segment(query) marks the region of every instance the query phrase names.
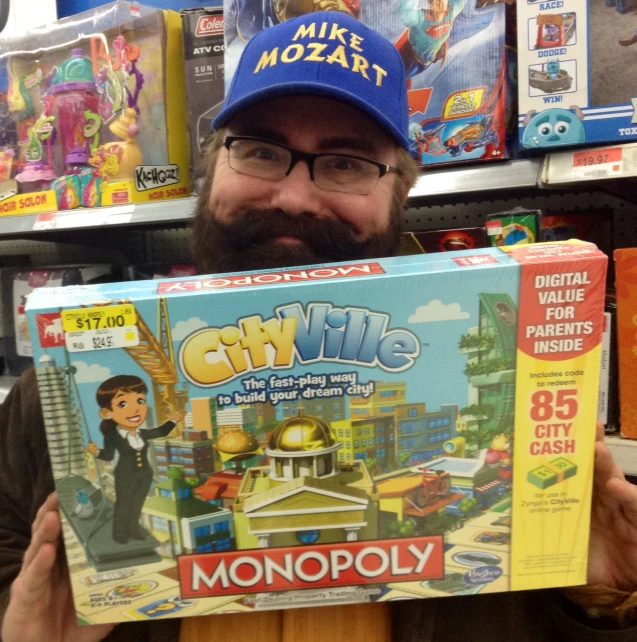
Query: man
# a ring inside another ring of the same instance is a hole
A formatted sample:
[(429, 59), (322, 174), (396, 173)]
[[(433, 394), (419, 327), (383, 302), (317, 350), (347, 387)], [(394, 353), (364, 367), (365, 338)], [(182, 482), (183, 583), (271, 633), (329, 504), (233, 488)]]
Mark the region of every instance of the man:
[[(334, 12), (292, 20), (262, 32), (247, 45), (221, 115), (214, 123), (218, 130), (207, 153), (208, 175), (200, 197), (194, 229), (196, 256), (203, 271), (248, 269), (392, 254), (398, 247), (402, 207), (417, 173), (408, 155), (406, 82), (400, 56), (390, 44), (348, 16)], [(574, 639), (602, 642), (634, 642), (636, 630), (618, 628), (630, 624), (632, 592), (637, 589), (637, 489), (626, 482), (607, 449), (599, 443), (596, 464), (596, 495), (591, 534), (590, 583), (606, 585), (572, 591), (569, 600), (561, 594), (542, 591), (444, 600), (424, 600), (394, 605), (394, 637), (399, 642), (488, 641), (504, 640), (554, 642)], [(5, 590), (13, 582), (2, 630), (2, 642), (59, 641), (90, 642), (102, 639), (152, 640), (169, 639), (176, 621), (162, 621), (145, 630), (144, 624), (76, 627), (67, 576), (55, 562), (61, 526), (55, 496), (45, 499), (53, 487), (33, 372), (26, 375), (0, 410), (0, 587)], [(344, 607), (265, 614), (184, 619), (181, 640), (283, 641), (346, 640), (350, 642), (384, 642), (389, 638), (383, 620), (388, 605), (372, 604), (349, 611)], [(610, 617), (596, 621), (575, 603), (591, 606)]]

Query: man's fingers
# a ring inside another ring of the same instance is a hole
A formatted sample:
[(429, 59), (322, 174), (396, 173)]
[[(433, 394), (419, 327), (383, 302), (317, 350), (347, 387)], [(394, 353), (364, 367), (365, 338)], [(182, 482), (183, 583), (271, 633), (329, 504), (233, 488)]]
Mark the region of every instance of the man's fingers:
[(59, 513), (56, 511), (48, 511), (42, 518), (38, 529), (33, 534), (32, 539), (24, 555), (22, 566), (22, 572), (26, 572), (31, 564), (38, 554), (43, 545), (48, 544), (52, 544), (55, 548), (61, 532), (61, 525)]
[(19, 618), (34, 618), (34, 611), (39, 607), (45, 607), (46, 603), (42, 600), (52, 588), (51, 584), (52, 570), (55, 564), (56, 556), (56, 548), (54, 544), (46, 544), (40, 548), (27, 569), (17, 578), (12, 587), (12, 606), (14, 610), (14, 615)]
[(625, 480), (621, 480), (617, 478), (611, 478), (606, 485), (607, 490), (618, 503), (622, 506), (625, 517), (630, 521), (635, 528), (637, 528), (637, 487)]
[(605, 444), (599, 442), (595, 444), (595, 461), (594, 465), (595, 483), (598, 486), (604, 486), (609, 479), (614, 478), (625, 480), (624, 475), (620, 468), (615, 461), (613, 455)]
[(42, 506), (38, 509), (36, 516), (32, 525), (32, 533), (35, 533), (38, 529), (43, 519), (47, 513), (53, 510), (57, 511), (59, 508), (58, 496), (56, 492), (49, 495)]
[(600, 441), (603, 442), (604, 440), (605, 433), (605, 429), (604, 425), (601, 420), (597, 419), (596, 428), (596, 441)]

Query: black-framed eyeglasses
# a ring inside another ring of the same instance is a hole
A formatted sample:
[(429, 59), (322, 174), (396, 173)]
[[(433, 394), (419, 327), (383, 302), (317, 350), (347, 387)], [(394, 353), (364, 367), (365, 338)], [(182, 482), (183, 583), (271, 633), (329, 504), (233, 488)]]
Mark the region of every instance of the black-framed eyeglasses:
[(398, 173), (397, 169), (389, 165), (366, 158), (347, 154), (331, 153), (307, 153), (257, 137), (245, 136), (227, 136), (223, 143), (229, 152), (229, 164), (231, 168), (240, 173), (273, 181), (280, 181), (290, 173), (297, 162), (306, 161), (312, 181), (323, 190), (352, 194), (367, 195), (373, 191), (379, 179), (388, 173)]

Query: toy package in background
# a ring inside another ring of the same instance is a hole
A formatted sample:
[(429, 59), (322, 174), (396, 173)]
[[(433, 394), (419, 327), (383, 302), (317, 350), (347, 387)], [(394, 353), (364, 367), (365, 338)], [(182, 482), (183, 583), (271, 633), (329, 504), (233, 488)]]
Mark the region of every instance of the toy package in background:
[[(411, 150), (414, 157), (423, 165), (472, 160), (506, 159), (505, 133), (508, 73), (505, 46), (505, 5), (491, 0), (432, 0), (416, 5), (408, 0), (398, 0), (390, 4), (377, 0), (364, 0), (357, 2), (335, 1), (328, 8), (347, 12), (382, 34), (397, 47), (403, 59), (409, 83), (410, 129)], [(227, 0), (224, 5), (226, 49), (225, 84), (228, 89), (241, 53), (250, 38), (262, 29), (299, 15), (297, 7), (291, 8), (288, 3), (251, 0), (242, 4)]]
[(414, 237), (425, 253), (456, 251), (487, 247), (486, 228), (479, 228), (464, 228), (415, 232)]
[[(585, 582), (607, 257), (590, 244), (570, 243), (482, 249), (275, 270), (34, 291), (27, 308), (54, 479), (59, 496), (76, 610), (81, 624), (328, 604), (482, 593), (573, 585)], [(51, 342), (41, 322), (45, 317), (64, 331)], [(128, 443), (136, 436), (140, 450)]]
[(509, 212), (497, 213), (487, 215), (486, 229), (489, 246), (509, 246), (530, 244), (538, 242), (540, 238), (540, 230), (542, 215), (539, 210), (525, 210), (521, 208), (517, 208)]
[(126, 2), (117, 2), (11, 39), (0, 41), (0, 117), (2, 121), (0, 140), (1, 195), (0, 214), (9, 215), (156, 200), (188, 195), (189, 177), (181, 28), (179, 15)]
[[(19, 375), (27, 368), (33, 365), (33, 355), (25, 310), (27, 298), (36, 288), (111, 282), (117, 279), (119, 272), (113, 265), (96, 265), (94, 266), (62, 266), (54, 268), (25, 269), (7, 268), (0, 271), (2, 281), (4, 329), (4, 344), (7, 369), (10, 374)], [(60, 326), (43, 317), (42, 321), (45, 337), (52, 339), (62, 337)]]
[(421, 165), (428, 165), (471, 160), (492, 160), (506, 158), (507, 83), (508, 79), (507, 56), (505, 41), (505, 4), (475, 0), (427, 0), (422, 3), (404, 0), (388, 3), (381, 0), (362, 0), (360, 19), (395, 44), (404, 62), (409, 88), (411, 153)]
[(637, 130), (634, 126), (634, 89), (626, 79), (634, 70), (637, 21), (631, 24), (631, 18), (622, 15), (626, 10), (625, 0), (561, 0), (557, 3), (527, 0), (518, 4), (519, 111), (519, 138), (522, 147), (529, 149), (545, 149), (563, 146), (610, 142), (627, 142), (637, 139)]
[(161, 264), (152, 264), (128, 266), (123, 268), (123, 280), (130, 281), (159, 279), (162, 278), (173, 278), (191, 276), (196, 274), (196, 266), (192, 264)]
[(201, 8), (182, 11), (184, 35), (185, 68), (190, 130), (191, 154), (191, 171), (193, 180), (201, 178), (204, 174), (201, 160), (201, 154), (204, 142), (211, 132), (211, 122), (223, 106), (224, 96), (224, 25), (222, 8)]
[(617, 339), (619, 374), (620, 429), (623, 437), (637, 439), (637, 327), (635, 323), (637, 319), (637, 248), (623, 248), (614, 251), (615, 266), (617, 317)]

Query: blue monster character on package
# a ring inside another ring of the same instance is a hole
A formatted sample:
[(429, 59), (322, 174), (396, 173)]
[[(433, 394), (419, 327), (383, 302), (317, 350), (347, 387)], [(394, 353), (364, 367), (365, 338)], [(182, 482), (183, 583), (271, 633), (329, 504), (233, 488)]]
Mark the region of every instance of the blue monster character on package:
[[(574, 242), (472, 250), (242, 273), (36, 290), (29, 296), (27, 314), (54, 480), (59, 495), (76, 609), (81, 622), (88, 624), (244, 610), (452, 595), (462, 592), (483, 593), (580, 584), (585, 581), (605, 282), (606, 257), (591, 244)], [(123, 577), (103, 575), (113, 570), (136, 576), (128, 585), (118, 584)]]
[[(410, 126), (411, 154), (423, 165), (472, 160), (506, 159), (507, 83), (507, 50), (505, 46), (505, 6), (492, 1), (460, 0), (402, 0), (389, 4), (375, 0), (356, 1), (332, 0), (327, 7), (321, 4), (321, 9), (336, 10), (349, 13), (382, 34), (396, 46), (402, 57), (409, 85)], [(305, 12), (294, 3), (246, 0), (240, 3), (226, 0), (224, 7), (226, 46), (225, 82), (228, 89), (241, 53), (247, 42), (257, 31)], [(338, 35), (328, 31), (324, 36), (327, 41), (334, 41)], [(336, 63), (349, 64), (345, 59), (334, 56)], [(354, 72), (358, 63), (354, 60), (352, 64)]]

